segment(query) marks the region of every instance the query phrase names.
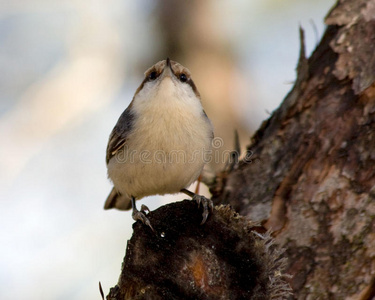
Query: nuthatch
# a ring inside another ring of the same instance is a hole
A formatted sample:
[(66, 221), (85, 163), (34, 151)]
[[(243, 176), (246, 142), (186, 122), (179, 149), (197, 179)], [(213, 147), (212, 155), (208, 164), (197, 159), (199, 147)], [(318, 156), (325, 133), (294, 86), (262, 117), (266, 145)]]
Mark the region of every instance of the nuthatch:
[(145, 72), (145, 78), (137, 90), (131, 103), (122, 114), (110, 135), (106, 155), (108, 174), (114, 186), (105, 203), (105, 209), (116, 208), (122, 210), (132, 209), (132, 216), (134, 220), (139, 220), (153, 229), (146, 215), (147, 207), (143, 204), (140, 212), (136, 209), (135, 200), (152, 195), (172, 194), (182, 192), (190, 196), (196, 201), (203, 206), (203, 216), (202, 225), (206, 220), (210, 211), (214, 208), (211, 200), (193, 193), (186, 189), (199, 177), (210, 152), (213, 135), (213, 127), (202, 106), (199, 93), (191, 77), (189, 70), (178, 63), (168, 58), (157, 63)]

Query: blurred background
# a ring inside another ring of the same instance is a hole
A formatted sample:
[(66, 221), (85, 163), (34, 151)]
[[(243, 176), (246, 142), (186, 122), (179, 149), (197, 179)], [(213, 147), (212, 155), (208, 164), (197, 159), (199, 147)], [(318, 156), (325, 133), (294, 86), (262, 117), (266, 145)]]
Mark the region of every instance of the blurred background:
[[(102, 206), (112, 186), (106, 176), (105, 153), (109, 134), (123, 110), (127, 107), (147, 68), (168, 56), (189, 68), (202, 97), (203, 104), (215, 127), (215, 135), (223, 138), (223, 149), (233, 149), (233, 130), (238, 129), (243, 149), (249, 142), (249, 137), (280, 103), (293, 84), (299, 49), (299, 25), (305, 28), (307, 55), (314, 49), (324, 31), (323, 18), (335, 1), (319, 0), (262, 0), (152, 1), (100, 0), (94, 1), (35, 0), (31, 1), (0, 1), (0, 197), (2, 205), (0, 212), (0, 299), (101, 299), (97, 284), (100, 280), (105, 293), (117, 283), (127, 242), (131, 235), (133, 222), (130, 212), (104, 211)], [(163, 204), (185, 198), (181, 195), (160, 197), (150, 197), (141, 201), (152, 210)]]

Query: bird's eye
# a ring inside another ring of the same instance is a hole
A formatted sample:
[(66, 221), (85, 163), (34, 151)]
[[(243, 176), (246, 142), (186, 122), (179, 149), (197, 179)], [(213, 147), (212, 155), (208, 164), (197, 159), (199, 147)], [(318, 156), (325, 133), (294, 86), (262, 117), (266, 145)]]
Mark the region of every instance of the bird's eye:
[(181, 82), (186, 82), (187, 81), (187, 77), (186, 74), (183, 73), (179, 75), (179, 78)]
[(148, 76), (148, 79), (152, 81), (156, 79), (158, 76), (156, 75), (158, 75), (156, 71), (151, 72)]

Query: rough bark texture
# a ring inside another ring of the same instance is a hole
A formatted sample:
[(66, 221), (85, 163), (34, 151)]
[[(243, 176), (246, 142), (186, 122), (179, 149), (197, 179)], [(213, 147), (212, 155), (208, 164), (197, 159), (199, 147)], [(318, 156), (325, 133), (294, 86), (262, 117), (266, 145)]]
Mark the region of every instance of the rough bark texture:
[(254, 221), (260, 221), (267, 228), (275, 231), (276, 241), (288, 250), (289, 266), (287, 270), (293, 277), (290, 281), (296, 299), (372, 299), (375, 295), (375, 97), (375, 1), (345, 0), (338, 3), (326, 17), (328, 27), (320, 44), (309, 59), (305, 59), (302, 33), (301, 54), (297, 70), (298, 76), (294, 87), (280, 107), (262, 126), (254, 136), (248, 149), (251, 154), (252, 161), (242, 161), (235, 170), (219, 175), (216, 187), (212, 188), (215, 203), (230, 203), (236, 211)]
[[(232, 169), (217, 175), (215, 183), (211, 188), (214, 202), (229, 204), (241, 215), (273, 231), (276, 241), (286, 249), (285, 256), (289, 259), (287, 272), (293, 276), (289, 281), (295, 293), (290, 299), (372, 299), (375, 295), (375, 0), (344, 0), (338, 2), (326, 18), (327, 29), (319, 45), (310, 58), (306, 58), (304, 53), (303, 34), (301, 29), (301, 51), (295, 85), (282, 104), (262, 126), (253, 137), (247, 153), (249, 158), (243, 160)], [(125, 287), (122, 278), (134, 276), (125, 266), (118, 285), (106, 299), (124, 299), (109, 296)], [(138, 254), (129, 250), (136, 245), (130, 241), (125, 262)], [(168, 222), (174, 219), (156, 219), (152, 222)], [(215, 212), (207, 222), (216, 222)], [(204, 245), (206, 237), (199, 241)], [(139, 249), (144, 249), (144, 242)], [(180, 238), (187, 232), (183, 231)]]
[(204, 225), (200, 225), (202, 214), (195, 201), (186, 200), (181, 202), (169, 204), (158, 209), (149, 214), (149, 219), (153, 226), (155, 232), (140, 222), (135, 223), (133, 227), (134, 233), (127, 246), (126, 254), (118, 284), (112, 289), (107, 297), (108, 300), (139, 299), (161, 300), (166, 299), (202, 300), (251, 299), (255, 300), (272, 299), (285, 299), (290, 293), (290, 287), (284, 280), (283, 272), (286, 262), (282, 256), (282, 251), (274, 245), (269, 234), (262, 232), (262, 228), (240, 216), (227, 206), (217, 206)]

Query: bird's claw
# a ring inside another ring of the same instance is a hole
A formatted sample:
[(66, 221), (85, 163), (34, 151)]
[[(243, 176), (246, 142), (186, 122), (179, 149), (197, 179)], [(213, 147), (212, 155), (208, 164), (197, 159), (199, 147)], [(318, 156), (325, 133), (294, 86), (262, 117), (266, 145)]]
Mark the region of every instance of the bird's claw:
[(145, 214), (147, 213), (145, 212), (150, 213), (150, 210), (146, 205), (142, 204), (141, 207), (141, 212)]
[(148, 206), (142, 205), (141, 210), (142, 211), (133, 211), (132, 216), (135, 221), (140, 221), (147, 226), (150, 227), (153, 232), (155, 232), (155, 231), (152, 226), (149, 220), (146, 216), (145, 212), (146, 210), (150, 212), (150, 210), (146, 207)]
[(193, 200), (194, 200), (198, 203), (198, 207), (203, 206), (203, 215), (202, 213), (203, 218), (201, 224), (202, 226), (206, 221), (208, 217), (210, 211), (211, 212), (212, 212), (214, 207), (212, 200), (200, 195), (197, 195), (197, 194), (193, 196)]

